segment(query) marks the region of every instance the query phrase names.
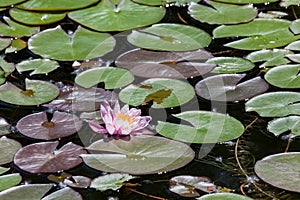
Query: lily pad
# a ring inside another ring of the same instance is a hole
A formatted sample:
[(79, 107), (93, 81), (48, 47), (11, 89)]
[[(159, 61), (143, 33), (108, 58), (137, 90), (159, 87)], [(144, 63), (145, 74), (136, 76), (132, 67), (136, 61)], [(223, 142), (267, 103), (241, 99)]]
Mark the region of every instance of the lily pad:
[(21, 62), (17, 64), (16, 68), (19, 73), (21, 73), (25, 71), (32, 71), (30, 74), (31, 76), (37, 74), (48, 74), (48, 73), (53, 71), (59, 67), (59, 66), (58, 62), (52, 60), (46, 59), (36, 59), (32, 60), (26, 60)]
[(17, 199), (28, 200), (39, 200), (51, 189), (53, 185), (51, 184), (29, 184), (25, 185), (22, 185), (13, 187), (1, 192), (0, 193), (0, 199), (3, 200), (13, 200)]
[(68, 10), (72, 10), (87, 7), (99, 1), (97, 0), (84, 0), (86, 1), (78, 0), (71, 0), (73, 1), (65, 0), (46, 1), (34, 0), (29, 0), (17, 6), (19, 8), (26, 10), (45, 11), (49, 11)]
[(133, 2), (145, 5), (156, 6), (171, 4), (179, 5), (183, 5), (190, 4), (192, 2), (197, 2), (200, 0), (132, 0)]
[(256, 62), (264, 62), (258, 67), (263, 68), (273, 66), (281, 65), (286, 64), (290, 62), (291, 61), (284, 57), (289, 54), (289, 55), (294, 53), (293, 52), (288, 50), (280, 49), (274, 49), (270, 50), (262, 50), (253, 52), (247, 55), (246, 58), (251, 61), (255, 63)]
[(0, 36), (20, 37), (26, 36), (30, 36), (37, 32), (38, 30), (39, 29), (35, 27), (31, 27), (19, 24), (13, 21), (9, 18), (5, 16), (3, 18), (5, 22), (6, 23), (0, 22)]
[(71, 19), (82, 25), (98, 31), (122, 31), (132, 29), (149, 25), (160, 21), (164, 17), (165, 13), (165, 9), (162, 7), (153, 7), (137, 4), (129, 0), (114, 1), (108, 0), (103, 0), (96, 6), (92, 7), (82, 10), (70, 12), (68, 15)]
[(1, 56), (0, 59), (0, 85), (1, 85), (6, 82), (6, 77), (10, 75), (14, 70), (15, 68), (14, 64), (6, 62)]
[(205, 61), (213, 57), (210, 53), (204, 50), (199, 50), (187, 52), (161, 52), (144, 50), (138, 49), (134, 49), (134, 50), (126, 52), (118, 57), (115, 62), (118, 67), (129, 69), (134, 75), (149, 78), (187, 78), (191, 77), (200, 76), (209, 72), (216, 66), (213, 64), (206, 64)]
[(262, 94), (251, 99), (247, 102), (246, 103), (246, 111), (248, 112), (253, 111), (257, 112), (260, 116), (265, 117), (282, 117), (290, 115), (299, 115), (300, 111), (300, 93), (296, 92), (286, 92), (280, 91), (282, 92), (271, 92), (263, 94)]
[(295, 34), (299, 34), (300, 32), (300, 19), (298, 19), (293, 21), (292, 21), (290, 25), (290, 27), (291, 31)]
[(87, 177), (83, 176), (71, 176), (69, 179), (68, 177), (64, 179), (63, 183), (68, 186), (70, 187), (79, 188), (85, 188), (89, 187), (91, 183), (91, 179)]
[(10, 132), (11, 134), (11, 126), (4, 118), (0, 117), (0, 136), (9, 134)]
[(11, 44), (11, 39), (7, 38), (0, 38), (0, 51), (1, 51), (7, 47)]
[(291, 152), (289, 153), (281, 153), (268, 156), (256, 162), (255, 167), (255, 171), (258, 176), (264, 181), (276, 187), (289, 191), (300, 192), (300, 187), (299, 189), (300, 181), (299, 173), (300, 163), (300, 152)]
[(101, 153), (95, 154), (85, 154), (81, 155), (85, 163), (89, 166), (98, 170), (109, 172), (116, 172), (132, 174), (151, 174), (178, 169), (193, 160), (194, 156), (194, 151), (186, 144), (160, 137), (140, 135), (142, 136), (137, 136), (131, 137), (130, 141), (118, 140), (114, 140), (107, 142), (100, 140), (96, 141), (88, 147), (88, 150), (95, 151), (101, 151)]
[(219, 2), (229, 3), (236, 4), (256, 4), (269, 3), (279, 1), (277, 0), (216, 0)]
[(159, 24), (156, 24), (144, 29), (137, 30), (133, 30), (131, 34), (129, 34), (127, 38), (130, 43), (136, 46), (143, 48), (152, 50), (167, 51), (189, 51), (199, 49), (205, 47), (209, 45), (211, 41), (211, 36), (201, 29), (186, 25), (169, 23), (163, 23)]
[(212, 76), (204, 79), (198, 82), (195, 86), (195, 88), (197, 95), (208, 100), (217, 101), (225, 101), (230, 102), (244, 100), (265, 92), (268, 90), (269, 86), (262, 78), (258, 77), (242, 82), (240, 82), (247, 74), (222, 74), (220, 75)]
[(12, 8), (14, 9), (10, 9), (9, 12), (10, 16), (15, 20), (23, 24), (32, 25), (45, 25), (57, 22), (65, 18), (67, 14), (65, 13), (57, 13), (33, 12), (20, 9), (16, 8)]
[(90, 187), (100, 191), (105, 191), (111, 189), (116, 191), (117, 190), (122, 187), (124, 182), (128, 181), (136, 177), (134, 177), (128, 174), (121, 174), (117, 173), (115, 174), (110, 174), (98, 177), (93, 180)]
[[(110, 51), (114, 48), (115, 44), (115, 39), (110, 35), (106, 33), (100, 33), (91, 31), (86, 29), (79, 26), (75, 32), (71, 34), (65, 33), (63, 29), (59, 25), (55, 28), (51, 29), (47, 29), (31, 37), (28, 42), (28, 46), (30, 50), (37, 54), (47, 58), (66, 61), (83, 60), (90, 59), (102, 56)], [(44, 42), (47, 41), (47, 43)]]
[(299, 0), (281, 0), (280, 5), (281, 7), (285, 7), (286, 8), (293, 5), (298, 6), (299, 4)]
[(242, 135), (244, 131), (244, 128), (241, 122), (231, 116), (219, 113), (206, 111), (187, 111), (179, 114), (175, 114), (174, 116), (188, 122), (193, 126), (159, 121), (156, 127), (156, 131), (160, 134), (168, 138), (184, 142), (195, 143), (212, 143), (223, 142), (235, 139)]
[(81, 197), (80, 193), (79, 193), (68, 187), (66, 187), (50, 194), (40, 200), (43, 200), (73, 200), (82, 200), (82, 195)]
[(5, 102), (7, 103), (26, 106), (35, 105), (37, 105), (48, 102), (54, 99), (58, 96), (59, 92), (58, 88), (54, 85), (45, 81), (33, 80), (26, 79), (25, 82), (26, 86), (26, 90), (25, 91), (8, 82), (1, 86), (0, 87), (0, 100)]
[(275, 67), (271, 69), (265, 74), (265, 78), (267, 82), (268, 82), (272, 85), (282, 88), (300, 88), (300, 78), (299, 73), (300, 69), (300, 65), (299, 64), (297, 65), (283, 65)]
[(0, 7), (5, 7), (20, 3), (25, 1), (27, 0), (1, 0), (0, 5)]
[(14, 39), (13, 41), (12, 39), (11, 45), (7, 48), (5, 50), (5, 54), (10, 53), (14, 53), (12, 52), (16, 53), (16, 52), (26, 48), (27, 47), (27, 43), (24, 40), (20, 39)]
[(207, 194), (202, 196), (196, 199), (199, 200), (251, 200), (253, 199), (246, 196), (241, 195), (233, 193), (216, 193), (212, 194)]
[(273, 120), (268, 123), (268, 131), (272, 132), (274, 135), (279, 136), (279, 135), (288, 131), (290, 131), (290, 137), (292, 138), (300, 136), (300, 116), (288, 116), (290, 117), (278, 118)]
[(76, 115), (63, 112), (54, 112), (52, 119), (48, 121), (46, 112), (41, 112), (28, 115), (19, 120), (16, 127), (22, 134), (27, 136), (27, 137), (44, 140), (51, 140), (55, 139), (69, 136), (73, 134), (78, 131), (82, 127), (82, 123)]
[(296, 41), (291, 43), (284, 48), (290, 50), (299, 51), (300, 49), (300, 40), (298, 40)]
[(66, 111), (87, 111), (85, 112), (98, 110), (100, 109), (100, 105), (105, 101), (114, 102), (118, 99), (116, 93), (109, 91), (107, 91), (101, 88), (97, 88), (93, 87), (93, 88), (86, 89), (76, 86), (72, 87), (68, 86), (66, 86), (61, 89), (59, 97), (56, 99), (47, 104), (42, 105), (44, 106), (55, 110)]
[(213, 30), (213, 34), (215, 38), (232, 37), (243, 36), (248, 37), (242, 39), (225, 44), (225, 46), (234, 48), (238, 49), (249, 50), (259, 50), (269, 48), (273, 48), (283, 46), (292, 42), (300, 38), (300, 35), (295, 36), (289, 29), (290, 21), (286, 20), (278, 19), (255, 19), (248, 23), (241, 24), (235, 25), (224, 25), (220, 26)]
[(14, 163), (20, 168), (25, 171), (32, 173), (52, 173), (64, 170), (70, 169), (82, 163), (82, 159), (78, 156), (87, 152), (81, 146), (74, 144), (70, 142), (63, 146), (59, 149), (55, 149), (57, 148), (59, 141), (49, 142), (35, 143), (24, 147), (17, 152), (14, 157)]
[(148, 79), (140, 83), (140, 85), (136, 85), (132, 84), (123, 89), (119, 94), (119, 99), (125, 103), (135, 106), (141, 105), (144, 101), (153, 101), (152, 108), (165, 108), (178, 106), (188, 102), (194, 97), (195, 93), (193, 87), (189, 84), (185, 82), (178, 80), (162, 78), (154, 78), (152, 79)]
[(5, 168), (0, 166), (0, 175), (10, 170), (10, 168)]
[(169, 190), (183, 197), (198, 197), (201, 195), (196, 191), (199, 190), (209, 193), (217, 191), (216, 190), (216, 186), (212, 183), (210, 179), (206, 177), (192, 176), (182, 175), (180, 176), (176, 176), (170, 179), (170, 183)]
[(5, 163), (10, 163), (12, 161), (15, 154), (22, 146), (21, 145), (18, 141), (11, 139), (8, 138), (4, 136), (0, 138), (0, 165), (7, 164)]
[(241, 58), (237, 57), (216, 57), (214, 58), (208, 59), (206, 63), (215, 64), (218, 66), (211, 72), (216, 73), (227, 73), (225, 74), (232, 73), (236, 73), (248, 71), (254, 68), (255, 66), (252, 62), (246, 59)]
[(217, 2), (213, 1), (205, 0), (204, 2), (203, 0), (204, 5), (197, 4), (192, 2), (189, 7), (188, 10), (189, 10), (189, 14), (195, 19), (205, 23), (212, 24), (234, 24), (246, 22), (250, 21), (254, 18), (256, 17), (257, 13), (256, 9), (255, 9), (251, 6), (247, 5), (243, 6), (224, 3)]
[(17, 185), (21, 182), (22, 178), (19, 173), (15, 173), (11, 174), (5, 175), (0, 176), (0, 191), (2, 191), (10, 188)]
[(98, 83), (104, 82), (105, 86), (105, 89), (111, 89), (120, 88), (125, 86), (133, 82), (134, 81), (134, 77), (131, 72), (125, 69), (123, 69), (112, 67), (103, 67), (99, 68), (95, 68), (84, 71), (78, 75), (77, 75), (75, 79), (75, 83), (82, 87), (86, 88), (90, 88)]

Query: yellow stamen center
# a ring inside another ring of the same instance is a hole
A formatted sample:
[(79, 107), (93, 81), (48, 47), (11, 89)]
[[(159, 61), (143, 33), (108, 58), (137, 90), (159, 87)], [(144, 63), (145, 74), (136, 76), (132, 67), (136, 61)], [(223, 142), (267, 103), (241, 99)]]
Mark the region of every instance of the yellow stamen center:
[(117, 113), (115, 116), (115, 117), (124, 121), (126, 121), (130, 124), (132, 124), (134, 121), (135, 117), (131, 117), (127, 115), (122, 112), (121, 113)]

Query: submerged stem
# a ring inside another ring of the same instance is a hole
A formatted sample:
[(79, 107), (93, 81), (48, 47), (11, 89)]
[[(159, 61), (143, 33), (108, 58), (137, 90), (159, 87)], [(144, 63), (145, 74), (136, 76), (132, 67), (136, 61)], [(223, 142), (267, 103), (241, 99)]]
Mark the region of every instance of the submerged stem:
[(126, 187), (124, 188), (135, 193), (148, 197), (159, 200), (167, 200), (167, 199), (160, 197), (159, 197), (152, 195), (141, 192), (131, 188)]

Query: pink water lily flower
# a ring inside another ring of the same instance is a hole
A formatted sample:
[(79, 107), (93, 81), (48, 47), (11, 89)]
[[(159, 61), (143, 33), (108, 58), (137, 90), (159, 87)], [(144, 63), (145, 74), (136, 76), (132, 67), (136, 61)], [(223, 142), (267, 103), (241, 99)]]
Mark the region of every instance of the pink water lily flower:
[(107, 101), (106, 101), (101, 105), (100, 112), (101, 116), (104, 123), (105, 123), (105, 127), (102, 126), (95, 121), (89, 121), (89, 125), (94, 132), (101, 133), (106, 133), (110, 135), (135, 135), (140, 130), (145, 128), (149, 124), (151, 120), (151, 116), (141, 116), (141, 110), (134, 108), (129, 109), (128, 105), (123, 106), (121, 109), (118, 101), (116, 101), (113, 110)]

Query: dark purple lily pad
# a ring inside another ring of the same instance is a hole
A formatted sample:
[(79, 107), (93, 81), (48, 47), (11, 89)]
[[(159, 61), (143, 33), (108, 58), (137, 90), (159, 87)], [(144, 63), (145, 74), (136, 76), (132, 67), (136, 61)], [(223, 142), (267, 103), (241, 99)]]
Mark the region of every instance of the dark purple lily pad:
[(75, 115), (67, 113), (61, 112), (54, 112), (52, 119), (48, 122), (46, 112), (38, 112), (40, 113), (35, 113), (24, 117), (20, 120), (18, 122), (16, 127), (22, 134), (32, 138), (44, 140), (50, 140), (59, 138), (66, 137), (75, 133), (81, 128), (82, 124), (81, 120)]
[(56, 141), (54, 142), (47, 142), (37, 143), (26, 146), (21, 149), (15, 154), (14, 161), (15, 165), (16, 165), (23, 170), (27, 171), (31, 173), (52, 173), (64, 170), (70, 169), (82, 163), (82, 159), (78, 155), (88, 153), (81, 146), (74, 144), (70, 142), (63, 146), (59, 149), (56, 148), (60, 142)]
[(196, 84), (195, 88), (197, 95), (208, 100), (217, 101), (226, 101), (228, 102), (244, 100), (252, 97), (262, 93), (268, 90), (269, 86), (262, 78), (258, 77), (243, 82), (239, 82), (245, 77), (246, 74), (223, 74), (221, 75), (211, 76), (200, 81)]
[(86, 111), (86, 112), (98, 110), (100, 109), (100, 105), (106, 100), (110, 102), (114, 102), (117, 100), (117, 96), (114, 92), (103, 90), (105, 89), (99, 88), (92, 88), (86, 89), (76, 86), (72, 87), (68, 86), (64, 86), (66, 87), (61, 88), (59, 97), (51, 102), (47, 104), (44, 104), (43, 106), (57, 110), (66, 111), (80, 111), (78, 112)]
[(213, 70), (217, 66), (214, 64), (204, 62), (213, 57), (212, 54), (204, 50), (199, 50), (187, 52), (169, 52), (165, 51), (161, 52), (154, 51), (150, 51), (138, 49), (134, 49), (119, 56), (115, 62), (117, 66), (123, 68), (127, 69), (133, 73), (134, 75), (149, 78), (180, 78), (180, 79), (203, 75)]

